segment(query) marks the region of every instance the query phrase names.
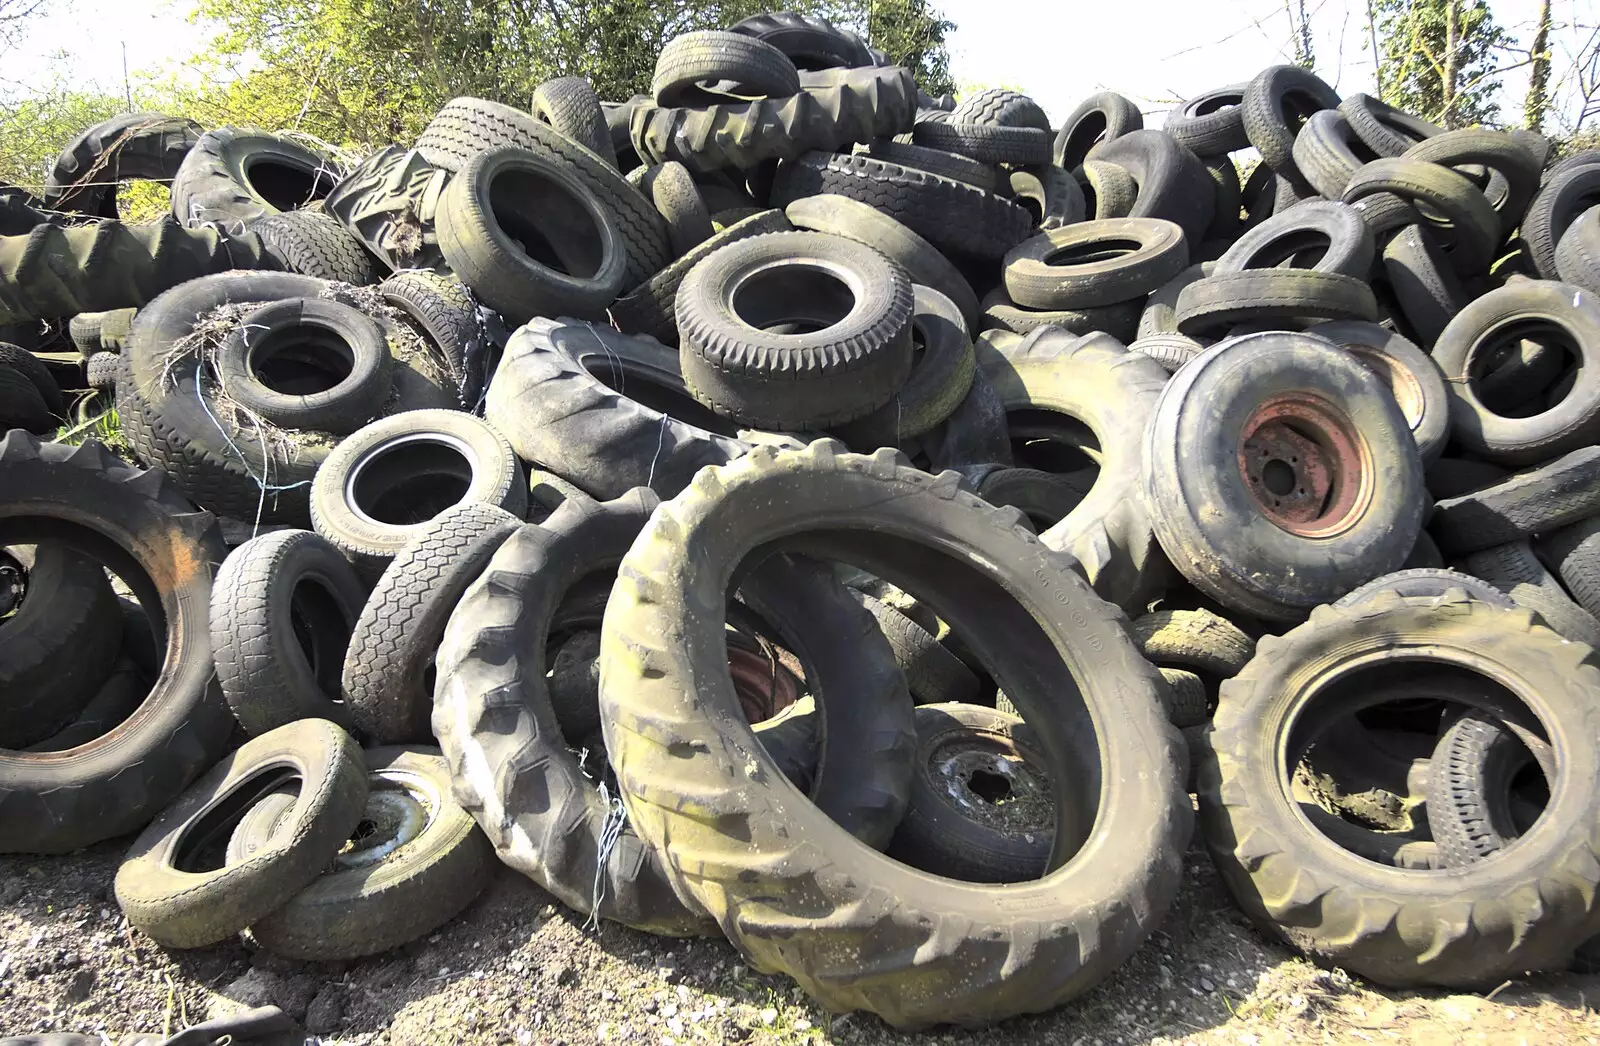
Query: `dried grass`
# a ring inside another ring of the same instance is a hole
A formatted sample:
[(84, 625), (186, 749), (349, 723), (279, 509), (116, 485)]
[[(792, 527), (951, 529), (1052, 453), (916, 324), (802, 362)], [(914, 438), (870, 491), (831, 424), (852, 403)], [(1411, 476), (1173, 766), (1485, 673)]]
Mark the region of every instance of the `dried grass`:
[[(198, 393), (231, 440), (241, 437), (255, 442), (266, 460), (245, 462), (249, 467), (294, 462), (308, 449), (330, 450), (340, 438), (327, 432), (283, 428), (237, 402), (218, 378), (217, 356), (224, 344), (236, 335), (251, 337), (247, 317), (270, 301), (227, 303), (199, 317), (191, 333), (171, 346), (162, 362), (162, 384), (174, 389), (182, 378), (198, 374)], [(402, 313), (385, 302), (376, 288), (330, 283), (321, 296), (345, 304), (377, 320), (387, 333), (390, 351), (397, 364), (406, 364), (431, 383), (450, 389), (455, 384), (448, 365), (429, 339)], [(377, 416), (388, 416), (401, 408), (399, 393), (395, 390)]]

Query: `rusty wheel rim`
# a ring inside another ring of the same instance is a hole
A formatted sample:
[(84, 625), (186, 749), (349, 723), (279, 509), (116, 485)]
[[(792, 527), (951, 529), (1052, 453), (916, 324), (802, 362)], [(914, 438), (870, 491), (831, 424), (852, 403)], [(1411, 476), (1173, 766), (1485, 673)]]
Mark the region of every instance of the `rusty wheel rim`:
[(1346, 413), (1321, 397), (1305, 391), (1278, 395), (1257, 406), (1243, 426), (1237, 456), (1245, 486), (1259, 511), (1273, 524), (1288, 533), (1307, 538), (1331, 537), (1347, 530), (1363, 517), (1372, 498), (1373, 470), (1369, 449)]
[(728, 650), (728, 665), (735, 689), (749, 723), (759, 723), (771, 718), (798, 700), (798, 686), (793, 674), (774, 657), (763, 651), (752, 651), (730, 646)]

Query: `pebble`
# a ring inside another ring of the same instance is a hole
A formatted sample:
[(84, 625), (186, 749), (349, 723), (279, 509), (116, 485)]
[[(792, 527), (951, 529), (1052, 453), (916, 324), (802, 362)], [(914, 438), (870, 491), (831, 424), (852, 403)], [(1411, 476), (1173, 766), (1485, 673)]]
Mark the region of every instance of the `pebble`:
[(769, 1026), (773, 1024), (777, 1017), (778, 1011), (772, 1007), (767, 1007), (760, 1011), (759, 1017), (764, 1025)]
[(800, 1031), (805, 1031), (811, 1028), (811, 1022), (805, 1018), (797, 1018), (794, 1023), (794, 1027)]
[(1209, 978), (1201, 977), (1199, 983), (1202, 990), (1208, 992), (1214, 992), (1217, 986)]

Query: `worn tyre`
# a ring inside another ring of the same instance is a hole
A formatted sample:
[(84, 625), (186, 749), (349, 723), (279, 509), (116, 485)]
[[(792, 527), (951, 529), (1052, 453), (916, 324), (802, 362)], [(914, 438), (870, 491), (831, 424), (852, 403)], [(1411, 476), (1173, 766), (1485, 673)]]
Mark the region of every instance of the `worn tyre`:
[(13, 431), (0, 438), (0, 488), (8, 493), (0, 509), (0, 547), (50, 538), (114, 568), (159, 624), (158, 641), (164, 638), (160, 676), (136, 714), (102, 737), (58, 756), (0, 752), (0, 850), (29, 853), (65, 852), (138, 829), (227, 748), (235, 725), (214, 679), (208, 624), (212, 572), (226, 553), (213, 517), (192, 507), (159, 472), (130, 467), (94, 441), (75, 447), (42, 443), (25, 433)]
[(246, 733), (256, 737), (299, 719), (318, 718), (350, 726), (346, 708), (338, 704), (339, 675), (352, 629), (366, 599), (366, 587), (336, 548), (312, 532), (284, 529), (254, 538), (235, 549), (224, 562), (211, 591), (210, 632), (218, 679), (227, 702)]
[(486, 418), (505, 435), (520, 458), (549, 468), (596, 498), (612, 499), (637, 486), (646, 486), (667, 497), (682, 489), (702, 466), (728, 462), (749, 450), (736, 425), (693, 400), (684, 384), (677, 352), (651, 339), (622, 335), (601, 326), (537, 319), (518, 330), (509, 341), (486, 398)]
[(491, 504), (520, 517), (526, 506), (527, 489), (520, 462), (503, 436), (481, 420), (460, 412), (444, 410), (415, 410), (393, 415), (364, 427), (341, 442), (318, 471), (311, 490), (312, 527), (366, 571), (377, 573), (443, 511), (464, 501)]
[[(220, 762), (173, 803), (137, 838), (115, 878), (115, 896), (127, 920), (166, 948), (196, 948), (224, 940), (285, 904), (312, 882), (349, 837), (362, 817), (367, 797), (367, 777), (359, 747), (342, 729), (324, 720), (310, 719), (286, 725), (249, 741)], [(298, 796), (280, 831), (238, 861), (207, 871), (188, 871), (196, 852), (218, 828), (227, 826), (254, 800), (292, 782), (299, 782)]]
[(187, 153), (171, 184), (172, 212), (179, 222), (189, 226), (213, 223), (235, 234), (255, 221), (272, 214), (296, 210), (327, 196), (343, 174), (333, 163), (290, 138), (250, 127), (224, 127), (203, 134)]
[(1433, 358), (1399, 335), (1375, 324), (1346, 321), (1322, 324), (1309, 328), (1306, 333), (1324, 338), (1354, 355), (1357, 360), (1380, 377), (1392, 393), (1406, 420), (1424, 467), (1442, 456), (1450, 433), (1450, 398), (1445, 380)]
[(1071, 170), (1083, 164), (1097, 146), (1143, 128), (1143, 118), (1138, 106), (1125, 97), (1112, 92), (1099, 92), (1089, 97), (1069, 115), (1057, 133), (1053, 148), (1053, 160), (1056, 165)]
[[(1154, 673), (1127, 641), (1116, 612), (1095, 598), (1059, 557), (1012, 524), (1016, 517), (959, 492), (954, 475), (935, 480), (906, 467), (896, 453), (852, 456), (824, 440), (798, 452), (757, 451), (736, 463), (702, 473), (688, 492), (660, 510), (624, 562), (602, 639), (602, 698), (607, 746), (622, 785), (632, 825), (662, 847), (676, 884), (705, 905), (758, 968), (791, 973), (817, 1000), (835, 1010), (867, 1008), (902, 1027), (948, 1021), (979, 1024), (1057, 1004), (1110, 973), (1140, 941), (1176, 891), (1188, 814), (1180, 787), (1175, 732), (1165, 721)], [(994, 663), (998, 679), (1036, 725), (1045, 750), (1071, 754), (1127, 786), (1093, 798), (1056, 787), (1056, 838), (1045, 878), (1000, 889), (927, 876), (861, 847), (776, 773), (736, 713), (737, 699), (726, 671), (712, 662), (723, 622), (688, 606), (720, 603), (730, 568), (757, 542), (847, 520), (873, 518), (916, 541), (985, 552), (959, 561), (903, 540), (851, 535), (852, 559), (895, 584), (934, 569), (954, 570), (975, 582), (962, 600), (945, 587), (934, 611), (996, 654), (1023, 620), (1036, 620), (1049, 640), (1023, 645), (1060, 672), (1059, 649), (1086, 698), (1048, 708), (1045, 694), (1019, 677), (1019, 663)], [(1102, 801), (1117, 805), (1115, 846), (1103, 828), (1065, 867)], [(884, 951), (864, 975), (860, 952), (835, 950), (870, 926)], [(1082, 922), (1080, 932), (1063, 933), (1017, 916), (1017, 901), (1051, 912), (1050, 928)], [(916, 977), (924, 991), (880, 993), (872, 987), (883, 977)], [(733, 792), (717, 782), (752, 760), (759, 771)], [(695, 737), (688, 759), (667, 757)], [(637, 650), (650, 650), (651, 671), (643, 673)], [(1026, 958), (1006, 942), (1029, 940)], [(1064, 605), (1091, 623), (1073, 626)], [(981, 576), (1005, 577), (1006, 591)], [(1102, 648), (1083, 645), (1091, 629)], [(1108, 943), (1084, 952), (1086, 938)], [(818, 876), (825, 865), (844, 874)]]
[(555, 78), (540, 84), (533, 92), (530, 109), (536, 118), (551, 125), (555, 130), (588, 149), (613, 167), (617, 166), (616, 154), (603, 109), (597, 95), (587, 79), (575, 76)]
[(261, 238), (264, 251), (285, 270), (327, 280), (357, 285), (367, 285), (379, 281), (377, 263), (356, 236), (335, 219), (326, 214), (308, 211), (290, 211), (264, 217), (252, 223), (249, 229)]
[[(1452, 397), (1451, 417), (1455, 438), (1466, 449), (1501, 464), (1518, 465), (1544, 461), (1595, 442), (1600, 434), (1600, 303), (1573, 286), (1543, 281), (1523, 281), (1505, 285), (1472, 301), (1451, 320), (1434, 346), (1433, 355), (1447, 379)], [(1576, 357), (1576, 377), (1566, 395), (1531, 417), (1506, 417), (1485, 404), (1481, 385), (1485, 360), (1492, 354), (1529, 337), (1559, 346)]]
[[(1279, 638), (1264, 639), (1248, 669), (1224, 686), (1199, 772), (1201, 821), (1224, 884), (1254, 921), (1306, 953), (1387, 986), (1495, 984), (1516, 971), (1564, 966), (1572, 947), (1592, 932), (1599, 831), (1592, 789), (1573, 785), (1600, 772), (1595, 742), (1600, 672), (1588, 647), (1563, 641), (1526, 611), (1508, 610), (1465, 599), (1408, 598), (1390, 594), (1347, 608), (1319, 608), (1308, 623)], [(1384, 696), (1371, 685), (1404, 661), (1419, 659), (1502, 684), (1518, 695), (1565, 750), (1561, 773), (1542, 821), (1517, 849), (1446, 875), (1391, 867), (1354, 856), (1306, 822), (1281, 778), (1336, 693), (1346, 714)], [(1419, 936), (1407, 931), (1412, 925), (1430, 928)]]
[(430, 724), (433, 702), (434, 658), (448, 618), (468, 586), (481, 574), (493, 553), (520, 524), (518, 517), (494, 505), (470, 502), (450, 508), (425, 525), (386, 567), (355, 616), (342, 661), (338, 685), (348, 717), (366, 735), (384, 743), (421, 742), (431, 737)]
[(567, 162), (553, 161), (529, 150), (509, 147), (486, 151), (473, 158), (451, 181), (440, 200), (438, 226), (440, 247), (454, 274), (488, 305), (518, 324), (540, 314), (565, 313), (596, 319), (618, 295), (628, 274), (624, 240), (610, 212)]
[(1065, 309), (1104, 306), (1144, 297), (1178, 275), (1188, 266), (1188, 249), (1183, 229), (1173, 222), (1154, 218), (1129, 218), (1104, 221), (1080, 222), (1035, 236), (1013, 248), (1004, 258), (1004, 280), (1007, 294), (1015, 303), (1035, 309)]
[(1020, 348), (1004, 356), (980, 345), (979, 366), (998, 394), (1011, 421), (1013, 440), (1018, 419), (1043, 419), (1053, 429), (1051, 441), (1074, 445), (1076, 431), (1086, 426), (1099, 448), (1099, 471), (1087, 496), (1065, 518), (1040, 535), (1047, 546), (1071, 554), (1099, 596), (1126, 608), (1140, 605), (1162, 581), (1164, 569), (1145, 506), (1137, 494), (1142, 468), (1139, 443), (1119, 435), (1145, 432), (1168, 375), (1147, 356), (1129, 353), (1113, 340), (1097, 335), (1075, 337), (1063, 331), (1045, 329), (1025, 340)]
[[(789, 431), (814, 430), (864, 417), (890, 400), (910, 372), (913, 293), (905, 272), (877, 251), (850, 240), (818, 233), (788, 232), (754, 237), (720, 249), (691, 271), (679, 287), (675, 305), (684, 349), (681, 354), (684, 382), (694, 397), (720, 414), (757, 427)], [(799, 325), (801, 333), (778, 333), (784, 325)]]
[(246, 314), (217, 351), (214, 364), (223, 389), (233, 402), (280, 427), (346, 435), (372, 420), (393, 394), (393, 361), (385, 331), (369, 316), (350, 306), (324, 299), (294, 298), (272, 303)]
[(1320, 338), (1279, 332), (1242, 336), (1215, 346), (1179, 371), (1163, 391), (1145, 438), (1143, 489), (1159, 541), (1172, 563), (1206, 594), (1229, 607), (1266, 620), (1295, 620), (1373, 577), (1398, 569), (1415, 543), (1424, 515), (1422, 466), (1403, 414), (1376, 375)]
[[(362, 754), (368, 777), (366, 805), (361, 817), (375, 827), (338, 853), (327, 868), (279, 909), (249, 924), (249, 934), (260, 947), (281, 958), (303, 961), (343, 961), (381, 953), (422, 937), (452, 919), (485, 889), (497, 868), (492, 848), (469, 814), (452, 799), (449, 767), (437, 749), (422, 747), (369, 748)], [(228, 862), (235, 865), (268, 847), (293, 816), (294, 797), (279, 790), (261, 799), (241, 820), (228, 842)]]

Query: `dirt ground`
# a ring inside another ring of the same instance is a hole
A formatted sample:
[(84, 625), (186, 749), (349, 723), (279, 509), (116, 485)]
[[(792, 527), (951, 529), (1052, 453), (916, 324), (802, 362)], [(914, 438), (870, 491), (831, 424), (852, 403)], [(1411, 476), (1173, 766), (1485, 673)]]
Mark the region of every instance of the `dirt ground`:
[(1410, 1043), (1445, 1046), (1481, 1043), (1529, 1044), (1600, 1043), (1600, 978), (1565, 974), (1519, 981), (1483, 995), (1375, 991), (1337, 972), (1320, 971), (1259, 934), (1235, 911), (1202, 850), (1191, 851), (1184, 890), (1159, 931), (1114, 978), (1077, 1001), (1046, 1015), (1016, 1019), (983, 1031), (899, 1032), (868, 1015), (831, 1016), (813, 1005), (784, 977), (753, 974), (725, 942), (661, 940), (608, 923), (596, 932), (520, 875), (504, 868), (486, 894), (442, 930), (397, 952), (348, 964), (286, 963), (236, 942), (189, 952), (166, 952), (126, 925), (112, 897), (112, 879), (126, 843), (113, 843), (70, 856), (0, 858), (0, 1035), (61, 1031), (103, 1033), (111, 1044), (132, 1033), (171, 1031), (242, 1004), (277, 1004), (305, 1023), (309, 1038), (327, 1044), (502, 1044), (560, 1046), (607, 1042), (673, 1046), (682, 1043), (799, 1044), (983, 1044), (987, 1046), (1127, 1046), (1138, 1044)]

